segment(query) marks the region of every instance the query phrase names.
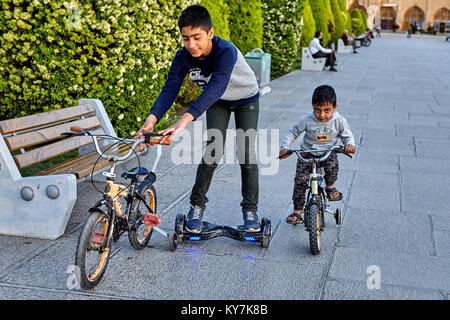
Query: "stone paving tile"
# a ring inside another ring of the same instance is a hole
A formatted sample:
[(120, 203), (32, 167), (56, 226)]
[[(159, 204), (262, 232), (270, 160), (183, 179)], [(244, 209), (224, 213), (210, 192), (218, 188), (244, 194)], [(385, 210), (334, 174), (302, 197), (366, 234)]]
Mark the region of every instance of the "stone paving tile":
[(381, 286), (388, 285), (397, 285), (409, 287), (420, 288), (427, 290), (445, 290), (449, 288), (450, 284), (450, 270), (448, 266), (450, 262), (449, 258), (438, 257), (394, 252), (387, 252), (381, 247), (378, 249), (366, 249), (342, 247), (337, 247), (335, 253), (328, 277), (336, 280), (355, 281), (367, 283), (368, 278), (375, 273), (371, 266), (378, 266)]
[(450, 184), (450, 175), (428, 174), (417, 172), (402, 172), (402, 207), (404, 211), (420, 212), (426, 214), (430, 214), (448, 216), (448, 212), (450, 211), (450, 204), (448, 201), (448, 194), (442, 191), (447, 189)]
[(352, 190), (348, 204), (351, 207), (365, 209), (390, 210), (400, 210), (399, 195), (399, 181), (397, 175), (383, 173), (361, 172), (357, 172), (353, 184)]
[(450, 249), (448, 245), (450, 242), (450, 231), (436, 231), (436, 229), (433, 233), (434, 238), (436, 246), (436, 254), (437, 256), (450, 258)]
[(382, 284), (379, 289), (368, 289), (367, 282), (361, 282), (337, 280), (330, 279), (326, 281), (323, 291), (322, 299), (329, 300), (442, 300), (446, 298), (439, 290), (433, 290), (395, 285)]
[[(433, 245), (430, 233), (430, 225), (428, 216), (416, 213), (412, 213), (388, 210), (358, 209), (347, 207), (345, 218), (345, 222), (341, 228), (339, 239), (338, 246), (369, 249), (383, 249), (386, 253), (397, 252), (415, 254), (424, 256), (433, 254)], [(371, 230), (377, 230), (376, 234)]]

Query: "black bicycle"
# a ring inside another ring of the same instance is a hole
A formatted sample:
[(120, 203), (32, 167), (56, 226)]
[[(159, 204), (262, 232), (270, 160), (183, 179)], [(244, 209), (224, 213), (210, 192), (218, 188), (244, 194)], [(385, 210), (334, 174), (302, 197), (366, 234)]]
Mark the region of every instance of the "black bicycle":
[[(310, 248), (313, 255), (316, 255), (320, 253), (322, 246), (321, 235), (326, 225), (325, 220), (325, 213), (331, 214), (335, 219), (337, 225), (340, 225), (342, 221), (341, 211), (338, 207), (335, 212), (330, 211), (328, 201), (326, 194), (324, 178), (324, 171), (322, 167), (320, 167), (320, 163), (324, 161), (330, 156), (332, 152), (343, 153), (351, 158), (353, 157), (343, 151), (343, 146), (334, 146), (329, 149), (317, 150), (299, 150), (289, 149), (286, 154), (290, 154), (295, 153), (301, 161), (312, 164), (312, 169), (310, 175), (307, 193), (307, 198), (303, 210), (305, 219), (304, 222), (307, 232), (309, 232), (309, 236)], [(314, 155), (318, 152), (323, 152), (320, 156)], [(307, 154), (309, 157), (305, 158)]]
[[(107, 135), (98, 135), (87, 129), (71, 127), (71, 132), (66, 132), (62, 135), (84, 135), (92, 137), (99, 159), (104, 158), (110, 162), (110, 170), (102, 173), (106, 178), (105, 188), (103, 192), (103, 198), (98, 201), (89, 209), (89, 213), (79, 237), (76, 251), (75, 264), (78, 268), (77, 279), (79, 284), (85, 289), (90, 289), (97, 285), (105, 273), (111, 253), (113, 242), (117, 242), (122, 234), (128, 232), (129, 243), (137, 250), (141, 250), (146, 247), (154, 229), (168, 238), (170, 251), (174, 251), (177, 243), (173, 232), (167, 233), (157, 227), (161, 220), (157, 212), (157, 201), (156, 190), (153, 185), (156, 180), (156, 175), (147, 169), (139, 166), (121, 174), (122, 178), (132, 181), (129, 186), (124, 186), (115, 182), (115, 170), (117, 162), (129, 159), (140, 143), (162, 144), (169, 145), (171, 140), (161, 141), (162, 136), (152, 132), (143, 133), (144, 138), (135, 140), (119, 138)], [(100, 149), (98, 139), (106, 139), (125, 144), (125, 148), (113, 144), (105, 150)]]

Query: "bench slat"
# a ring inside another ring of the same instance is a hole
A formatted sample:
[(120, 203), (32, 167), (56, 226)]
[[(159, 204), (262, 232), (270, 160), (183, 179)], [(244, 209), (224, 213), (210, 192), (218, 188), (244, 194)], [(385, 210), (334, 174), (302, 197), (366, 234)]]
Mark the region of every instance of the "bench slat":
[[(43, 175), (64, 174), (71, 173), (76, 175), (77, 179), (79, 179), (90, 174), (91, 174), (94, 163), (96, 162), (99, 156), (97, 152), (95, 151), (66, 161), (60, 164), (40, 172), (39, 172), (34, 175)], [(126, 145), (121, 145), (118, 149), (114, 149), (117, 147), (112, 147), (107, 153), (112, 154), (109, 152), (114, 150), (119, 152), (119, 154), (123, 154), (128, 153), (129, 149)], [(96, 171), (108, 166), (109, 161), (105, 159), (99, 159), (95, 167)]]
[(23, 117), (0, 121), (0, 133), (4, 135), (28, 129), (45, 125), (52, 123), (66, 120), (90, 114), (95, 112), (94, 107), (90, 104), (85, 104), (51, 111), (32, 115)]
[[(31, 150), (23, 154), (12, 156), (19, 170), (32, 165), (46, 160), (79, 148), (88, 144), (92, 143), (92, 138), (88, 136), (77, 136), (73, 137)], [(104, 130), (101, 128), (93, 132), (99, 134), (104, 134)]]
[(90, 129), (99, 127), (101, 124), (97, 117), (91, 117), (84, 119), (67, 123), (35, 131), (29, 132), (19, 135), (15, 136), (11, 136), (4, 139), (10, 151), (13, 151), (33, 146), (61, 138), (61, 133), (70, 131), (70, 126), (77, 126)]

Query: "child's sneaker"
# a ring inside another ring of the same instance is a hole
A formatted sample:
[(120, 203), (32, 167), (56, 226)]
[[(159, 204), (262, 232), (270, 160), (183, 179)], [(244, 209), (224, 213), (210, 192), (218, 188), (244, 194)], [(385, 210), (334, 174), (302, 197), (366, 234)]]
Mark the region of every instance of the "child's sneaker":
[(192, 233), (200, 233), (202, 230), (202, 218), (205, 210), (197, 206), (192, 206), (191, 204), (186, 220), (185, 226), (186, 230)]
[(243, 227), (245, 231), (250, 232), (256, 232), (260, 231), (260, 224), (259, 219), (256, 213), (257, 212), (244, 212), (243, 215), (244, 223)]

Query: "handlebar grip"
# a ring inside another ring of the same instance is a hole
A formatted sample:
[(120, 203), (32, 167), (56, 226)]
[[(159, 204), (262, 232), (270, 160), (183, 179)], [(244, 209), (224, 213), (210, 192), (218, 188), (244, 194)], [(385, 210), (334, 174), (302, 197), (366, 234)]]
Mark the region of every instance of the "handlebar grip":
[(170, 145), (171, 140), (166, 140), (163, 142), (160, 141), (163, 139), (153, 138), (151, 140), (150, 138), (150, 143), (153, 144), (168, 145)]
[(80, 127), (76, 126), (71, 126), (70, 129), (73, 133), (74, 132), (81, 133), (84, 129)]
[(335, 151), (339, 153), (341, 153), (349, 157), (350, 158), (352, 158), (352, 156), (344, 151), (344, 149), (341, 145), (341, 147), (337, 148)]

